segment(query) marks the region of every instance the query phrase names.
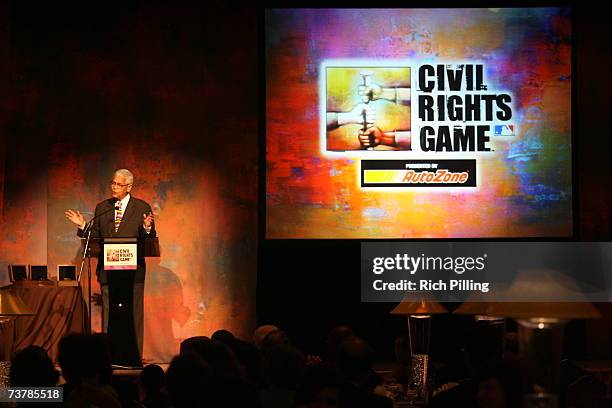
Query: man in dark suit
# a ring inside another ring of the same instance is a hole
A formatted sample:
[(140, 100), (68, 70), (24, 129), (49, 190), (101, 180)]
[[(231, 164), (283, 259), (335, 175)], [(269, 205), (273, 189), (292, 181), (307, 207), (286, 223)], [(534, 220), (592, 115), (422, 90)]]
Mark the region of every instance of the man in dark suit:
[[(98, 263), (96, 273), (101, 286), (103, 301), (103, 331), (112, 335), (118, 349), (116, 362), (122, 362), (128, 365), (139, 365), (142, 354), (144, 326), (144, 288), (146, 265), (142, 251), (139, 251), (136, 270), (119, 270), (110, 272), (105, 270), (101, 258)], [(79, 227), (77, 234), (82, 238), (91, 227), (91, 238), (144, 238), (156, 236), (153, 214), (150, 205), (130, 195), (133, 185), (133, 175), (127, 168), (115, 171), (111, 185), (111, 197), (99, 203), (96, 207), (94, 217), (88, 224), (79, 211), (68, 210), (65, 214), (68, 219)], [(133, 310), (126, 310), (125, 304), (133, 304)], [(128, 350), (121, 350), (121, 344), (127, 344)], [(138, 361), (133, 357), (138, 353)], [(135, 336), (135, 343), (131, 341)]]

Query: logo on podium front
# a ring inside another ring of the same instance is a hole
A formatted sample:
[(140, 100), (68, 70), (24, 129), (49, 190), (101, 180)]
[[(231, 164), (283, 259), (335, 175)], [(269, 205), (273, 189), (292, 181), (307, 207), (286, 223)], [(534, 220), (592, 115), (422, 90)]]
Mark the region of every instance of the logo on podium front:
[(133, 243), (129, 243), (125, 244), (104, 244), (104, 270), (137, 269), (137, 244)]

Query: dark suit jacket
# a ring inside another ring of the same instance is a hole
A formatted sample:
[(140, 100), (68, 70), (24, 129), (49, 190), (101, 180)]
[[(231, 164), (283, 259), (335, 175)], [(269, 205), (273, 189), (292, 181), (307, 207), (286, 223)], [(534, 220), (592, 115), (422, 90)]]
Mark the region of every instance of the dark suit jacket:
[[(124, 213), (118, 231), (115, 233), (114, 217), (115, 219), (115, 198), (110, 198), (101, 202), (96, 206), (91, 236), (93, 238), (109, 238), (113, 237), (128, 238), (143, 238), (156, 236), (155, 226), (154, 222), (148, 235), (143, 226), (143, 214), (149, 214), (151, 211), (151, 206), (144, 201), (131, 196)], [(144, 274), (146, 265), (144, 257), (139, 254), (138, 259), (138, 270), (135, 280), (136, 283), (144, 283)], [(104, 284), (107, 283), (107, 277), (103, 270), (103, 263), (99, 261), (96, 272), (99, 281)], [(81, 238), (83, 235), (83, 230), (79, 229), (77, 233)]]

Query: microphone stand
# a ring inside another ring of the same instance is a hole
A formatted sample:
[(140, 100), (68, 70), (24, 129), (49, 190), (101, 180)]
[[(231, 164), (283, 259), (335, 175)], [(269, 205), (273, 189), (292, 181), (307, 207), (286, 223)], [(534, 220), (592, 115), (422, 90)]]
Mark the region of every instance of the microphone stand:
[(88, 323), (86, 329), (86, 334), (91, 334), (92, 330), (92, 313), (91, 282), (91, 249), (90, 245), (91, 237), (91, 233), (94, 221), (102, 215), (112, 210), (116, 210), (118, 200), (113, 207), (94, 216), (90, 221), (86, 223), (83, 230), (86, 234), (84, 250), (79, 272), (77, 280), (80, 287), (82, 274), (84, 267), (86, 257), (88, 261), (87, 275), (88, 285), (87, 305), (88, 311)]
[(92, 218), (84, 227), (87, 232), (84, 250), (78, 277), (77, 280), (81, 286), (81, 279), (86, 257), (88, 261), (88, 290), (87, 303), (86, 301), (88, 312), (88, 321), (86, 329), (86, 334), (91, 334), (92, 331), (91, 326), (92, 315), (91, 302), (91, 252), (90, 243), (93, 220)]

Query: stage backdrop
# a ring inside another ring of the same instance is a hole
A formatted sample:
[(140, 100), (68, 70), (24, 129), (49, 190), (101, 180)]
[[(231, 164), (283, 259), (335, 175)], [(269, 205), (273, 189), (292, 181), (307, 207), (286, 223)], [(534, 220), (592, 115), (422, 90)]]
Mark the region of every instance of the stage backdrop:
[[(241, 69), (246, 64), (256, 64), (257, 50), (241, 40), (256, 37), (255, 15), (234, 13), (231, 28), (210, 16), (215, 10), (143, 7), (124, 8), (121, 12), (101, 9), (87, 19), (57, 11), (56, 18), (33, 17), (25, 10), (11, 9), (2, 22), (11, 29), (2, 32), (0, 73), (7, 79), (8, 96), (2, 99), (0, 154), (0, 276), (6, 281), (7, 264), (47, 264), (51, 275), (55, 275), (59, 264), (79, 264), (81, 254), (75, 228), (64, 218), (66, 208), (78, 209), (90, 218), (97, 202), (109, 197), (109, 185), (114, 169), (128, 168), (136, 175), (132, 194), (152, 204), (163, 256), (147, 261), (145, 308), (145, 359), (167, 363), (178, 351), (178, 342), (193, 335), (209, 335), (223, 327), (243, 338), (250, 338), (255, 322), (257, 152), (256, 71)], [(100, 306), (94, 308), (93, 328), (100, 328)]]

